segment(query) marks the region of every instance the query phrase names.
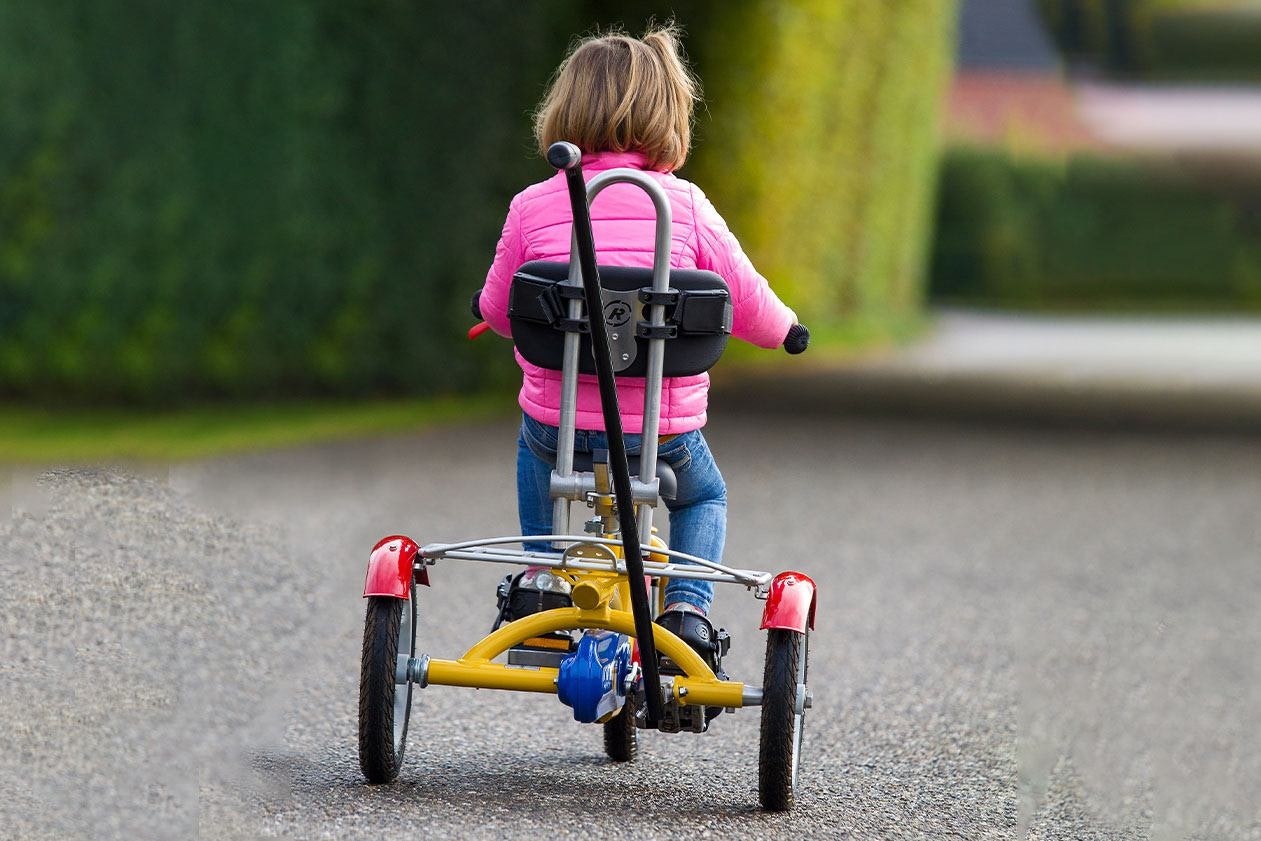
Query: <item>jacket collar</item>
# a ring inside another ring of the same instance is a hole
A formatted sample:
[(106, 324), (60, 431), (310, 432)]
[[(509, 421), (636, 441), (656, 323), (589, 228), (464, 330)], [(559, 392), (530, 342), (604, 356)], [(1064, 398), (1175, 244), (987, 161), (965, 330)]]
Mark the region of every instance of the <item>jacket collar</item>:
[(650, 170), (647, 157), (642, 152), (634, 151), (617, 152), (611, 151), (584, 153), (582, 163), (584, 170), (594, 170), (598, 171), (621, 167), (627, 167), (642, 170)]

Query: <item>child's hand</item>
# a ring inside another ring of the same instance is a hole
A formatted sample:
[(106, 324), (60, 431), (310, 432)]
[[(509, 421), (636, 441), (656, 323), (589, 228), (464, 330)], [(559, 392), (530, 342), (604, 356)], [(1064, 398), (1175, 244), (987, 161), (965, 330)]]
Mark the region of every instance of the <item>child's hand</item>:
[(790, 328), (783, 342), (783, 346), (787, 353), (796, 355), (805, 351), (809, 345), (810, 335), (809, 330), (803, 325), (799, 323), (794, 323)]
[(477, 290), (473, 295), (470, 302), (470, 309), (474, 317), (480, 321), (484, 319), (480, 310), (480, 300), (481, 290)]

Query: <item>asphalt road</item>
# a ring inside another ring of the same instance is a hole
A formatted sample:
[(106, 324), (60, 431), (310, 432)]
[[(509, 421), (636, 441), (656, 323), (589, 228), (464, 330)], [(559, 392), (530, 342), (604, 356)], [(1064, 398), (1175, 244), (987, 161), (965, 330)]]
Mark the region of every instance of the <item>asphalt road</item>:
[[(13, 472), (0, 507), (0, 721), (0, 836), (7, 838), (406, 838), (592, 837), (841, 838), (1261, 838), (1261, 610), (1261, 439), (1049, 430), (728, 412), (712, 420), (709, 435), (731, 493), (729, 563), (812, 573), (822, 593), (809, 670), (815, 701), (808, 721), (798, 808), (788, 816), (756, 810), (757, 710), (722, 716), (706, 735), (642, 734), (641, 761), (626, 767), (604, 761), (598, 730), (576, 725), (555, 698), (437, 687), (420, 692), (400, 783), (382, 788), (363, 785), (356, 759), (357, 675), (363, 605), (359, 596), (367, 550), (379, 535), (401, 530), (424, 542), (512, 531), (514, 430), (510, 422), (166, 468)], [(489, 628), (500, 568), (451, 563), (436, 567), (422, 603), (422, 647), (454, 657)], [(720, 591), (716, 617), (735, 637), (729, 672), (758, 682), (764, 642), (756, 627), (761, 605), (737, 587)]]

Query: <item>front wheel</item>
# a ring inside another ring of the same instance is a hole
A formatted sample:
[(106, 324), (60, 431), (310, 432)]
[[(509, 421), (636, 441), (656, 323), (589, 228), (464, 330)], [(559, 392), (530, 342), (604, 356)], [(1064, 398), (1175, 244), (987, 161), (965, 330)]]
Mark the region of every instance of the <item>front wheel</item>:
[(772, 811), (788, 811), (794, 803), (804, 721), (808, 651), (808, 639), (806, 633), (772, 628), (768, 633), (763, 689), (759, 762), (759, 797), (763, 808)]
[(635, 722), (635, 708), (632, 700), (628, 697), (621, 711), (609, 720), (603, 723), (604, 744), (606, 755), (615, 762), (630, 762), (636, 759), (638, 751), (638, 740)]
[(407, 664), (415, 653), (415, 593), (407, 599), (384, 597), (368, 597), (361, 662), (359, 718), (359, 748), (361, 769), (370, 784), (395, 782), (401, 767), (406, 741), (413, 687)]

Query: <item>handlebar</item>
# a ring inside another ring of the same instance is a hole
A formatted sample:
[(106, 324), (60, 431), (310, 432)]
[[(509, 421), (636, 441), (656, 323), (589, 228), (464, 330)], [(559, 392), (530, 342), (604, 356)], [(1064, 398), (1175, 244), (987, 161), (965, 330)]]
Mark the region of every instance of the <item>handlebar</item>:
[(794, 355), (802, 353), (807, 349), (810, 339), (810, 334), (808, 329), (803, 324), (795, 323), (790, 328), (783, 342), (783, 346), (786, 352)]

